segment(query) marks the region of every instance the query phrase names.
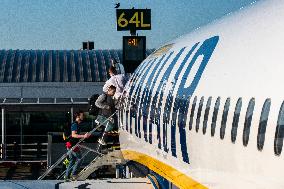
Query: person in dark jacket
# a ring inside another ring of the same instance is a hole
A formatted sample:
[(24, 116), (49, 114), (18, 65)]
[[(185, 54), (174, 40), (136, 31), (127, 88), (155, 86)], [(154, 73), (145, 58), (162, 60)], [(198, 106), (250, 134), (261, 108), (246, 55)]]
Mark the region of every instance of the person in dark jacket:
[[(69, 150), (82, 138), (87, 138), (91, 135), (89, 133), (83, 134), (85, 135), (80, 134), (80, 124), (83, 120), (84, 119), (84, 115), (83, 111), (79, 111), (74, 114), (75, 120), (71, 125), (71, 132), (70, 141), (66, 143), (67, 150)], [(67, 180), (70, 178), (73, 180), (77, 179), (76, 178), (76, 172), (79, 167), (80, 167), (82, 155), (81, 157), (80, 147), (75, 147), (71, 152), (69, 155), (69, 161), (70, 161), (68, 166), (66, 172), (64, 179)], [(71, 171), (71, 176), (70, 174)]]
[(95, 104), (99, 109), (100, 107), (100, 112), (96, 120), (97, 123), (102, 125), (106, 128), (105, 129), (101, 138), (98, 142), (103, 145), (105, 145), (105, 139), (106, 141), (105, 134), (105, 133), (110, 131), (113, 130), (114, 126), (114, 120), (113, 115), (111, 118), (110, 116), (114, 114), (116, 110), (115, 107), (115, 102), (113, 98), (113, 97), (116, 92), (116, 87), (112, 85), (110, 87), (109, 85), (107, 92), (100, 95), (96, 101)]

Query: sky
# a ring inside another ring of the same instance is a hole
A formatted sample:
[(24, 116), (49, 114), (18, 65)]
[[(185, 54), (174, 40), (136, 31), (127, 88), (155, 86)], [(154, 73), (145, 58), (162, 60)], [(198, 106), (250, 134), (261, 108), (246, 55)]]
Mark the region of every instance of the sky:
[(236, 11), (242, 7), (248, 6), (256, 0), (131, 0), (123, 0), (119, 1), (107, 0), (0, 0), (0, 49), (45, 49), (62, 50), (81, 49), (83, 41), (94, 41), (95, 45), (95, 49), (122, 49), (122, 36), (129, 35), (129, 31), (116, 31), (116, 11), (114, 7), (116, 3), (120, 2), (120, 9), (138, 8), (142, 9), (146, 8), (151, 10), (151, 30), (137, 31), (138, 35), (145, 35), (147, 38), (147, 48), (157, 48), (165, 43), (189, 32), (200, 26), (205, 25), (231, 12)]

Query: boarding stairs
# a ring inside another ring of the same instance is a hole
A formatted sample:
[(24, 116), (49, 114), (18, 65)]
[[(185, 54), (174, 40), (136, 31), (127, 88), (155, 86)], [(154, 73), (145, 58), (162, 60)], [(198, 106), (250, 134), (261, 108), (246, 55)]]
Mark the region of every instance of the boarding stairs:
[(102, 166), (107, 165), (114, 165), (123, 163), (123, 158), (120, 150), (115, 150), (113, 151), (108, 153), (102, 156), (98, 156), (87, 166), (77, 175), (77, 180), (86, 180), (89, 176), (91, 174), (96, 170)]
[[(82, 154), (82, 160), (91, 152), (95, 154), (95, 158), (85, 167), (78, 173), (76, 180), (83, 180), (87, 179), (90, 174), (91, 174), (99, 168), (104, 165), (114, 165), (123, 163), (123, 158), (120, 150), (107, 149), (103, 150), (102, 151), (102, 146), (99, 142), (96, 149), (93, 149), (82, 144), (82, 142), (86, 139), (82, 138), (82, 139), (78, 140), (80, 141), (64, 154), (39, 177), (38, 180), (42, 180), (48, 175), (61, 163), (67, 158), (74, 148), (78, 147), (85, 150)], [(87, 133), (91, 135), (99, 128), (116, 114), (118, 112), (115, 112), (102, 123), (99, 123), (94, 129), (89, 132)], [(58, 181), (58, 179), (62, 179), (65, 174), (66, 169), (65, 171), (60, 174), (57, 178)]]

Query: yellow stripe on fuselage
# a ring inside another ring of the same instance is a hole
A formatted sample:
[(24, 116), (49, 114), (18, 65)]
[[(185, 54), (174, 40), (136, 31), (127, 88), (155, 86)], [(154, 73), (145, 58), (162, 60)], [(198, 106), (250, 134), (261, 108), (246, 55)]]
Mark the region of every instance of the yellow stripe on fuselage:
[(177, 186), (177, 187), (185, 189), (207, 189), (207, 187), (196, 181), (172, 167), (145, 154), (130, 150), (121, 150), (124, 157), (126, 159), (132, 160), (140, 163), (144, 165), (155, 172), (171, 182)]

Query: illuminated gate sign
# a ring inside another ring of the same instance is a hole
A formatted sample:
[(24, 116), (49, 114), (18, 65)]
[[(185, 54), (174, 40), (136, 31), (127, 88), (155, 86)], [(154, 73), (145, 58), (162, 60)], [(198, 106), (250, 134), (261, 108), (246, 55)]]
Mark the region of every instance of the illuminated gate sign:
[(117, 31), (132, 30), (151, 30), (151, 9), (116, 9), (117, 21)]
[(144, 36), (123, 36), (123, 62), (125, 69), (126, 73), (132, 73), (137, 67), (146, 57), (146, 37)]
[(131, 36), (123, 36), (123, 63), (126, 73), (133, 73), (134, 71), (139, 65), (146, 57), (146, 36), (136, 36), (136, 30), (151, 30), (151, 9), (116, 9), (117, 23), (117, 31), (121, 31), (130, 30)]

